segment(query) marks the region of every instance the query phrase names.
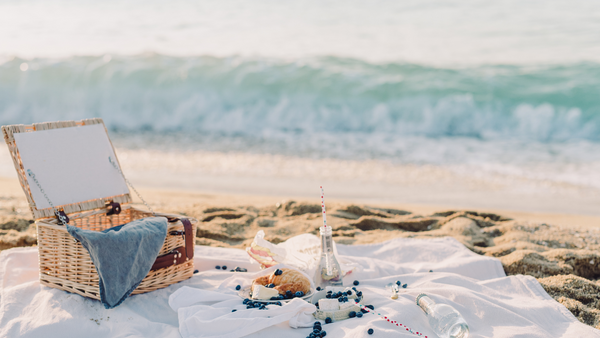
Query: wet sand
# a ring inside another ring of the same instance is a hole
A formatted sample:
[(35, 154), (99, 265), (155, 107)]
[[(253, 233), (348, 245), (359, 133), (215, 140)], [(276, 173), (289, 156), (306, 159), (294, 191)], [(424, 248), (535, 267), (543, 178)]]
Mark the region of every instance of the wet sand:
[[(454, 237), (475, 253), (500, 258), (507, 275), (522, 274), (534, 276), (550, 295), (572, 312), (581, 322), (600, 329), (600, 217), (594, 216), (488, 210), (462, 210), (435, 205), (368, 204), (354, 203), (349, 199), (327, 200), (328, 212), (328, 223), (332, 226), (335, 242), (346, 244), (376, 243), (398, 237), (424, 238), (447, 236)], [(259, 196), (235, 194), (223, 194), (151, 189), (139, 190), (156, 210), (175, 212), (197, 218), (200, 222), (198, 227), (196, 245), (244, 248), (249, 245), (258, 230), (265, 230), (267, 240), (278, 243), (301, 233), (317, 234), (321, 221), (321, 206), (313, 201), (286, 198), (282, 196)], [(35, 229), (22, 191), (16, 179), (0, 177), (0, 250), (36, 244)]]

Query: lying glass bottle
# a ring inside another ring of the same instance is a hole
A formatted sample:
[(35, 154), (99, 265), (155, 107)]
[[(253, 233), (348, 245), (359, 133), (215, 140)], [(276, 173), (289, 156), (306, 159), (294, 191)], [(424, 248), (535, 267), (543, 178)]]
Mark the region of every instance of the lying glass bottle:
[(464, 319), (457, 310), (450, 306), (445, 304), (437, 304), (425, 294), (419, 294), (416, 299), (417, 305), (426, 313), (431, 327), (436, 334), (441, 338), (467, 338), (469, 335), (469, 327)]

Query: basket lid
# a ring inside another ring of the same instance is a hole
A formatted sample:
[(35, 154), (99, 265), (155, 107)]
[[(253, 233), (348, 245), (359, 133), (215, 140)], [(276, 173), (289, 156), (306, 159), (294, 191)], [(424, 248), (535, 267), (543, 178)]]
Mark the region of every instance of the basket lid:
[(130, 192), (124, 179), (120, 172), (111, 162), (120, 168), (120, 166), (102, 119), (97, 118), (78, 121), (70, 121), (52, 122), (29, 125), (16, 125), (2, 126), (2, 131), (15, 165), (21, 185), (26, 195), (32, 212), (35, 219), (54, 217), (54, 211), (48, 200), (58, 209), (62, 209), (67, 214), (102, 208), (108, 202), (127, 203), (131, 202)]

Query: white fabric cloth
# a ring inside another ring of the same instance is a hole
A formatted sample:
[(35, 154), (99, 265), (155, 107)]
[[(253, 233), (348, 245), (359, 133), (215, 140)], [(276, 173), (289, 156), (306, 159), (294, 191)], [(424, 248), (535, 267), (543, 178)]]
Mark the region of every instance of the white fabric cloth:
[[(374, 305), (377, 311), (430, 337), (435, 337), (424, 314), (414, 303), (415, 296), (423, 291), (437, 302), (449, 304), (461, 312), (471, 328), (471, 337), (600, 337), (600, 332), (579, 322), (568, 310), (548, 296), (534, 278), (525, 276), (505, 276), (498, 259), (476, 255), (451, 238), (429, 240), (411, 239), (396, 239), (380, 244), (353, 246), (337, 245), (341, 263), (355, 268), (344, 280), (344, 285), (351, 285), (353, 280), (359, 280), (365, 303)], [(37, 248), (17, 248), (0, 252), (0, 337), (182, 337), (204, 337), (215, 333), (202, 325), (187, 332), (180, 330), (180, 323), (195, 316), (202, 307), (213, 311), (207, 326), (223, 317), (254, 322), (253, 311), (241, 306), (242, 298), (237, 299), (232, 285), (259, 271), (257, 266), (250, 263), (244, 250), (197, 246), (195, 252), (195, 266), (201, 271), (190, 279), (150, 293), (132, 296), (115, 309), (105, 310), (100, 302), (39, 285), (38, 279)], [(328, 337), (365, 337), (369, 327), (375, 330), (373, 337), (415, 337), (375, 315), (367, 314), (362, 318), (355, 318), (323, 325)], [(249, 337), (306, 337), (312, 328), (291, 329), (289, 322), (283, 321), (250, 334)], [(409, 285), (397, 300), (391, 300), (384, 286), (397, 280)], [(215, 265), (240, 266), (248, 269), (250, 273), (236, 273), (215, 269)], [(173, 296), (171, 303), (177, 309), (177, 313), (168, 305), (169, 296)], [(216, 296), (213, 291), (220, 292), (224, 298), (207, 298)], [(242, 308), (231, 316), (233, 307)], [(270, 315), (264, 309), (259, 316)], [(176, 299), (188, 300), (176, 303)]]
[[(230, 295), (219, 292), (202, 290), (184, 286), (172, 294), (169, 298), (169, 306), (178, 312), (180, 333), (184, 337), (214, 337), (233, 338), (242, 337), (261, 330), (265, 328), (287, 322), (292, 328), (305, 327), (311, 327), (315, 320), (312, 314), (316, 311), (316, 307), (300, 299), (295, 299), (281, 306), (275, 305), (269, 305), (266, 310), (251, 309), (247, 310), (245, 306), (241, 304), (240, 297), (236, 295)], [(232, 313), (232, 309), (239, 310)]]

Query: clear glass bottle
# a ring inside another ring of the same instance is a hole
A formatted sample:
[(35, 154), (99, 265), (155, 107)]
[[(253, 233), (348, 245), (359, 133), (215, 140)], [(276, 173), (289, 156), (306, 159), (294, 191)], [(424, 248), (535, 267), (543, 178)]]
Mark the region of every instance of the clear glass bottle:
[(450, 306), (445, 304), (437, 304), (425, 294), (419, 294), (416, 299), (417, 304), (427, 315), (431, 327), (436, 334), (441, 338), (467, 338), (469, 335), (469, 327), (464, 319), (457, 310)]
[(343, 286), (341, 268), (334, 254), (333, 248), (332, 231), (331, 227), (324, 226), (320, 228), (321, 246), (321, 253), (318, 266), (317, 267), (314, 280), (316, 286), (320, 286), (323, 290), (326, 286)]

